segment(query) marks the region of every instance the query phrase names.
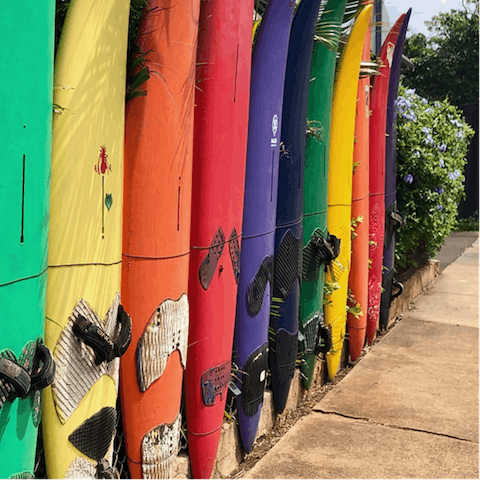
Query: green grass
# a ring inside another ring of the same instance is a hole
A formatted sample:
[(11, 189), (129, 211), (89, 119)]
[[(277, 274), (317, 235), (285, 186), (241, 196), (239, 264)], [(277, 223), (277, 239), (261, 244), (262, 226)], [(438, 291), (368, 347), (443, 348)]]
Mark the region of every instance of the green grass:
[(479, 231), (479, 217), (478, 212), (474, 212), (476, 213), (472, 217), (461, 219), (462, 218), (457, 218), (456, 223), (453, 229), (453, 231)]

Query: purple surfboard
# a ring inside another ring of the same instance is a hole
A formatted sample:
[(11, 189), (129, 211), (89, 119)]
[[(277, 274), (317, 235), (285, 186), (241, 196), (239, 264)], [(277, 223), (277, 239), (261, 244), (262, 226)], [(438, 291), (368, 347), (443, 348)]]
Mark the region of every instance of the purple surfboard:
[[(394, 52), (390, 76), (387, 105), (386, 131), (385, 178), (385, 226), (382, 287), (379, 324), (381, 329), (387, 329), (391, 300), (402, 293), (404, 287), (394, 279), (394, 267), (395, 233), (402, 225), (404, 221), (402, 216), (397, 212), (396, 199), (396, 106), (400, 76), (401, 61), (406, 33), (412, 9), (409, 9), (404, 18), (399, 34)], [(392, 291), (394, 286), (398, 289), (393, 295)]]
[(294, 7), (294, 2), (290, 0), (270, 0), (260, 26), (253, 52), (252, 64), (245, 189), (239, 283), (238, 288), (233, 360), (238, 368), (239, 386), (241, 393), (238, 397), (238, 417), (242, 442), (247, 453), (252, 449), (258, 425), (262, 404), (268, 366), (268, 334), (273, 264), (279, 153), (283, 94), (288, 43)]

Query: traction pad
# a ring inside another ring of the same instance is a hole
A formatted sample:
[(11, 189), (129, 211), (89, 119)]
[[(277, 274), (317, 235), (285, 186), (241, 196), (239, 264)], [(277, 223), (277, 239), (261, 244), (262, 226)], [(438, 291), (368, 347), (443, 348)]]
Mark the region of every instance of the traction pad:
[(10, 476), (9, 479), (31, 479), (35, 477), (28, 471), (24, 471)]
[(178, 448), (180, 435), (181, 415), (179, 414), (175, 420), (170, 424), (163, 424), (154, 428), (145, 434), (142, 440), (141, 453), (142, 451), (142, 473), (144, 479), (173, 478), (172, 467), (176, 459)]
[(282, 298), (287, 298), (295, 283), (298, 278), (301, 285), (302, 271), (302, 254), (303, 250), (301, 247), (300, 240), (294, 237), (290, 228), (283, 236), (276, 254), (274, 264), (274, 282), (275, 294), (279, 293)]
[(234, 227), (231, 233), (229, 244), (229, 251), (233, 269), (235, 280), (238, 286), (240, 270), (239, 265), (240, 249), (237, 231)]
[(268, 341), (249, 355), (242, 369), (243, 373), (242, 378), (243, 383), (242, 388), (242, 407), (246, 416), (252, 416), (256, 414), (260, 405), (262, 404), (263, 400), (266, 383), (266, 373), (268, 369)]
[(274, 346), (272, 345), (270, 353), (272, 364), (272, 370), (276, 369), (278, 383), (281, 385), (289, 384), (294, 375), (298, 346), (298, 332), (291, 333), (281, 327), (277, 332), (275, 338)]
[(222, 254), (225, 244), (225, 236), (221, 227), (219, 227), (216, 233), (206, 256), (202, 262), (199, 269), (199, 279), (204, 290), (207, 290), (212, 280), (215, 273), (218, 262)]
[(255, 317), (260, 311), (262, 307), (266, 287), (268, 282), (272, 285), (273, 277), (273, 256), (266, 256), (263, 260), (255, 275), (246, 289), (246, 305), (248, 314), (252, 317)]
[(62, 425), (67, 421), (76, 409), (83, 398), (97, 381), (104, 375), (108, 375), (114, 380), (116, 389), (118, 385), (119, 357), (109, 362), (103, 362), (98, 366), (95, 361), (96, 355), (94, 351), (78, 338), (74, 332), (73, 327), (78, 318), (82, 316), (101, 329), (111, 338), (117, 338), (120, 326), (117, 322), (117, 318), (120, 302), (120, 296), (117, 292), (114, 302), (107, 313), (104, 321), (102, 323), (92, 308), (82, 298), (78, 301), (69, 318), (69, 322), (60, 335), (55, 350), (55, 358), (57, 368), (55, 378), (52, 384), (52, 392), (57, 415)]
[[(399, 296), (403, 291), (403, 285), (394, 278), (394, 270), (392, 269), (383, 275), (382, 282), (382, 289), (380, 307), (380, 311), (379, 324), (382, 331), (388, 327), (388, 322), (391, 304), (392, 300)], [(392, 295), (393, 288), (394, 286), (399, 289), (396, 293)]]
[(228, 361), (220, 365), (212, 368), (203, 373), (201, 377), (201, 385), (203, 401), (206, 406), (211, 406), (215, 404), (215, 400), (218, 394), (222, 400), (230, 378), (231, 372), (231, 361)]
[(337, 258), (340, 252), (340, 239), (333, 235), (329, 234), (325, 234), (318, 228), (316, 228), (307, 244), (303, 249), (303, 267), (302, 265), (303, 280), (311, 282), (318, 280), (321, 265), (327, 266), (330, 265), (333, 260)]
[(71, 443), (82, 453), (92, 459), (98, 462), (107, 454), (115, 432), (116, 422), (117, 417), (115, 408), (111, 407), (105, 407), (89, 418), (70, 434), (68, 438)]
[(388, 249), (390, 246), (394, 237), (395, 232), (399, 229), (405, 226), (406, 221), (404, 216), (397, 211), (397, 205), (396, 201), (390, 204), (386, 210), (385, 215), (385, 228), (384, 245), (384, 249)]
[[(33, 371), (38, 369), (41, 366), (36, 364), (36, 359), (37, 347), (41, 341), (41, 337), (36, 341), (29, 341), (24, 347), (17, 361), (15, 354), (10, 350), (5, 350), (0, 353), (0, 357), (11, 361), (15, 370), (23, 368), (28, 377), (29, 382), (33, 375)], [(35, 385), (29, 383), (26, 395), (22, 398), (30, 398), (32, 413), (32, 421), (35, 428), (39, 425), (41, 417), (41, 412), (42, 396), (40, 390), (31, 388)], [(15, 394), (15, 390), (11, 383), (0, 377), (0, 412), (4, 403), (10, 399)], [(39, 387), (43, 388), (43, 384)]]
[(175, 350), (179, 350), (183, 367), (186, 367), (188, 335), (189, 309), (187, 295), (183, 293), (178, 300), (166, 299), (160, 304), (150, 318), (144, 332), (138, 341), (136, 353), (137, 371), (137, 377), (140, 390), (143, 392), (164, 373), (169, 355)]
[(315, 353), (317, 345), (320, 322), (320, 317), (318, 313), (314, 315), (304, 323), (301, 322), (301, 330), (305, 339), (302, 343), (301, 341), (298, 349), (306, 354), (306, 355)]

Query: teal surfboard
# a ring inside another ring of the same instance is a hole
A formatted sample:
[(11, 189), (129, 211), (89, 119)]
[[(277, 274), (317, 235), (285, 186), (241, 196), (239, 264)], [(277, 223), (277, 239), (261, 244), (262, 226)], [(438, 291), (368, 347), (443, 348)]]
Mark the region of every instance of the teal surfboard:
[(41, 355), (45, 348), (42, 343), (44, 329), (48, 228), (53, 79), (54, 20), (55, 0), (36, 0), (29, 2), (6, 2), (2, 3), (0, 57), (13, 63), (14, 68), (1, 78), (0, 103), (2, 110), (0, 118), (0, 154), (2, 169), (0, 177), (0, 206), (2, 214), (2, 233), (0, 237), (0, 303), (2, 314), (0, 328), (0, 478), (27, 478), (33, 476), (37, 431), (41, 415), (41, 384), (35, 382), (35, 375), (42, 367)]

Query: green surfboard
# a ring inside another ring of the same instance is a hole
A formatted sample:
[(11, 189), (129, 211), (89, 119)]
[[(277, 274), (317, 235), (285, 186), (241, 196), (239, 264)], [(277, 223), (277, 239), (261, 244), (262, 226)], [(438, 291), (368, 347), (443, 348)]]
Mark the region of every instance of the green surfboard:
[(323, 31), (327, 31), (332, 41), (328, 47), (319, 41), (314, 42), (308, 101), (308, 123), (309, 134), (307, 134), (304, 184), (303, 225), (303, 280), (300, 301), (300, 335), (299, 342), (300, 350), (303, 354), (301, 368), (303, 385), (307, 390), (311, 386), (319, 344), (319, 337), (322, 333), (324, 273), (325, 251), (325, 242), (329, 243), (327, 228), (327, 189), (330, 122), (336, 55), (339, 43), (341, 27), (347, 0), (329, 0), (326, 6), (319, 25)]
[[(0, 238), (0, 303), (2, 314), (0, 328), (0, 478), (27, 478), (33, 476), (37, 431), (41, 415), (41, 392), (29, 390), (20, 399), (6, 375), (18, 375), (18, 364), (29, 374), (36, 372), (35, 361), (44, 331), (47, 255), (53, 79), (54, 18), (55, 0), (36, 0), (29, 2), (6, 2), (2, 5), (0, 57), (13, 63), (8, 75), (1, 76), (0, 103), (3, 109), (0, 118), (0, 155), (2, 167), (0, 178), (0, 204), (3, 228)], [(24, 391), (30, 382), (29, 378), (27, 383), (23, 382)]]

